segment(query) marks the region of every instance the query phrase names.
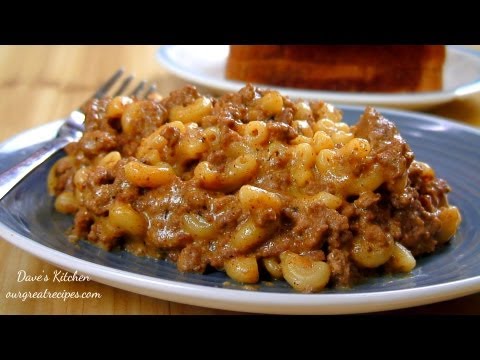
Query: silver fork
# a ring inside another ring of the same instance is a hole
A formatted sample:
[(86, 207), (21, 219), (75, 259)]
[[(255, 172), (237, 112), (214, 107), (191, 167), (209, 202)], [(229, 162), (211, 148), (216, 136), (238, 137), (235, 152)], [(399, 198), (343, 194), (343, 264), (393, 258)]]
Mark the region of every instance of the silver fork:
[[(117, 83), (124, 73), (124, 69), (120, 68), (103, 84), (98, 89), (87, 101), (78, 108), (71, 112), (59, 129), (55, 138), (51, 140), (24, 160), (5, 171), (0, 174), (0, 200), (22, 180), (28, 174), (58, 151), (64, 148), (68, 143), (79, 140), (82, 135), (84, 129), (83, 124), (85, 119), (85, 115), (82, 109), (87, 102), (96, 98), (101, 98), (107, 95), (110, 89)], [(143, 91), (147, 81), (142, 80), (128, 95), (143, 99), (156, 90), (155, 84), (151, 85), (146, 92)], [(127, 88), (133, 79), (133, 74), (124, 79), (118, 89), (112, 96), (116, 96), (124, 94)]]

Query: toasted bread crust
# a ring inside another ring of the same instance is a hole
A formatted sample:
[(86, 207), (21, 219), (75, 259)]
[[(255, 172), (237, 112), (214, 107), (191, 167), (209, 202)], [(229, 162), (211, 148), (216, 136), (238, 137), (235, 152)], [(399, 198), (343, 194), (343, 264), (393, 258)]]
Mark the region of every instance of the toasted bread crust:
[(383, 46), (361, 45), (352, 45), (346, 46), (330, 45), (231, 45), (225, 75), (230, 79), (263, 84), (301, 88), (347, 91), (390, 92), (417, 91), (433, 91), (441, 89), (443, 66), (445, 59), (445, 47), (441, 45), (387, 45)]

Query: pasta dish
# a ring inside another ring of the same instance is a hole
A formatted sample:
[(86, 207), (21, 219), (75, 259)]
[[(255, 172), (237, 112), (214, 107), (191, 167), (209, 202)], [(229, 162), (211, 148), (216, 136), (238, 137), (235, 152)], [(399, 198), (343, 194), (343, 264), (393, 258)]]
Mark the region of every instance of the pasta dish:
[(449, 241), (462, 221), (459, 210), (448, 203), (449, 185), (437, 177), (429, 165), (416, 159), (394, 124), (369, 106), (354, 126), (343, 122), (341, 111), (324, 102), (293, 101), (276, 91), (258, 89), (248, 85), (236, 93), (230, 93), (218, 98), (203, 96), (192, 85), (173, 92), (166, 98), (156, 95), (144, 101), (126, 96), (93, 100), (86, 108), (85, 132), (79, 141), (65, 146), (66, 155), (56, 162), (48, 175), (48, 190), (55, 198), (54, 206), (57, 211), (74, 215), (74, 223), (69, 235), (70, 242), (85, 239), (107, 250), (124, 249), (140, 256), (148, 256), (174, 262), (180, 272), (225, 271), (228, 276), (239, 283), (254, 284), (261, 280), (284, 279), (299, 292), (317, 292), (328, 286), (349, 286), (376, 274), (412, 271), (416, 264), (415, 257), (432, 252)]

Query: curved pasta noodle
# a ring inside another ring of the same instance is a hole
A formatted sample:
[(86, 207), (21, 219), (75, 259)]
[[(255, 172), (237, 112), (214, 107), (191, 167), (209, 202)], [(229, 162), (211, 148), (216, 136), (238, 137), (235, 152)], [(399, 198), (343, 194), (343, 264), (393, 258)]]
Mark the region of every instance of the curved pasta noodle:
[(65, 191), (61, 193), (56, 197), (54, 205), (56, 210), (62, 213), (68, 214), (71, 213), (75, 213), (78, 209), (78, 202), (73, 192), (67, 191)]
[(307, 257), (288, 251), (284, 251), (280, 256), (283, 276), (288, 283), (295, 289), (302, 292), (315, 292), (321, 290), (328, 284), (331, 273), (330, 267), (327, 263), (320, 261), (313, 261)]
[(335, 164), (335, 151), (327, 148), (328, 149), (321, 149), (318, 154), (316, 158), (315, 164), (317, 169), (320, 174), (324, 174), (328, 172), (330, 170), (334, 168)]
[(200, 121), (204, 117), (210, 114), (213, 110), (213, 106), (211, 100), (205, 97), (198, 98), (192, 103), (184, 107), (182, 106), (177, 106), (173, 107), (170, 111), (169, 117), (171, 122), (178, 121), (183, 123), (196, 122)]
[(183, 137), (179, 142), (176, 148), (176, 154), (178, 163), (184, 163), (191, 160), (195, 160), (199, 159), (204, 152), (208, 149), (208, 145), (203, 139), (201, 132), (195, 131), (189, 136)]
[(154, 165), (160, 162), (161, 160), (160, 150), (166, 146), (167, 146), (167, 141), (161, 134), (164, 128), (163, 126), (155, 131), (147, 137), (142, 139), (142, 140), (136, 151), (136, 157), (147, 164)]
[(281, 95), (276, 91), (271, 91), (266, 93), (260, 98), (256, 102), (256, 106), (265, 112), (269, 115), (273, 115), (277, 114), (281, 112), (283, 108), (283, 100)]
[(161, 166), (154, 166), (148, 165), (135, 161), (131, 161), (125, 165), (124, 169), (127, 180), (133, 184), (140, 187), (147, 187), (151, 188), (156, 187), (167, 184), (173, 181), (176, 177), (176, 176), (172, 168), (166, 164), (164, 164)]
[(47, 176), (47, 188), (49, 195), (54, 196), (56, 192), (55, 190), (58, 183), (57, 174), (56, 175), (57, 161), (50, 169)]
[(201, 216), (197, 214), (185, 214), (183, 217), (183, 228), (187, 233), (191, 234), (195, 238), (204, 239), (208, 239), (212, 238), (216, 235), (218, 230), (215, 225), (208, 222)]
[(314, 130), (317, 131), (322, 131), (326, 133), (331, 136), (331, 135), (335, 133), (337, 128), (336, 129), (335, 123), (331, 120), (327, 118), (324, 118), (317, 121), (314, 126)]
[(127, 135), (133, 135), (137, 124), (141, 117), (143, 106), (142, 102), (133, 102), (129, 104), (125, 104), (121, 117), (121, 124), (122, 132)]
[(316, 131), (313, 137), (313, 142), (312, 144), (313, 148), (317, 154), (322, 150), (327, 149), (333, 149), (335, 144), (334, 143), (329, 135), (323, 131)]
[(246, 221), (238, 225), (234, 232), (230, 241), (230, 246), (237, 250), (244, 251), (248, 250), (257, 245), (267, 238), (270, 233), (270, 229), (265, 227), (260, 227), (253, 222), (252, 218), (248, 218)]
[(321, 191), (314, 195), (302, 197), (301, 200), (302, 202), (311, 203), (318, 202), (324, 205), (328, 208), (336, 210), (337, 209), (342, 205), (342, 200), (340, 197), (327, 192)]
[(416, 160), (414, 160), (412, 164), (414, 166), (416, 166), (420, 168), (422, 177), (430, 178), (430, 179), (435, 177), (435, 172), (433, 168), (428, 164), (427, 163)]
[(347, 196), (350, 195), (358, 195), (364, 192), (372, 192), (376, 190), (384, 181), (383, 172), (380, 166), (379, 167), (376, 163), (369, 172), (362, 173), (360, 177), (352, 179), (348, 184), (348, 186), (344, 186), (344, 192)]
[(331, 137), (332, 141), (336, 144), (346, 144), (350, 141), (354, 139), (354, 135), (351, 133), (346, 132), (342, 131), (335, 131), (331, 133)]
[(262, 208), (269, 208), (273, 209), (277, 213), (281, 210), (282, 202), (278, 194), (253, 186), (249, 185), (245, 185), (240, 188), (239, 193), (239, 197), (240, 203), (243, 209), (248, 210), (252, 210)]
[(343, 147), (338, 150), (340, 155), (361, 159), (367, 157), (370, 152), (371, 148), (368, 140), (360, 138), (354, 138), (346, 143)]
[(279, 261), (279, 260), (273, 257), (269, 257), (267, 258), (263, 258), (263, 264), (265, 268), (274, 279), (281, 279), (283, 278), (283, 274), (281, 265)]
[(108, 220), (116, 227), (124, 231), (128, 234), (136, 236), (141, 236), (145, 234), (147, 228), (147, 224), (146, 220), (143, 215), (134, 210), (130, 204), (118, 203), (114, 203), (109, 210)]
[(213, 147), (219, 144), (220, 139), (221, 135), (221, 132), (219, 128), (215, 126), (209, 126), (211, 127), (207, 127), (204, 131), (204, 138), (207, 143), (210, 147)]
[(199, 178), (201, 185), (208, 189), (224, 191), (225, 192), (230, 192), (240, 187), (251, 179), (256, 173), (258, 165), (256, 159), (250, 155), (241, 155), (226, 166), (226, 171), (222, 173), (213, 169), (209, 163), (205, 161), (198, 164), (195, 169), (194, 172), (195, 177)]
[(314, 133), (313, 130), (307, 120), (295, 120), (292, 122), (292, 126), (299, 134), (309, 138), (313, 137)]
[(307, 103), (303, 102), (299, 102), (295, 104), (294, 120), (306, 120), (312, 117), (312, 111), (310, 107)]
[(245, 125), (244, 132), (244, 136), (246, 136), (247, 140), (253, 147), (258, 146), (263, 144), (267, 141), (268, 137), (268, 131), (265, 122), (261, 121), (251, 121)]
[(312, 145), (313, 143), (313, 139), (309, 137), (302, 135), (298, 135), (295, 139), (291, 140), (290, 143), (292, 145), (307, 144)]
[(301, 187), (305, 186), (307, 182), (313, 178), (313, 173), (311, 169), (315, 163), (315, 153), (311, 145), (306, 143), (302, 143), (304, 144), (295, 145), (293, 149), (292, 148), (293, 164), (292, 177), (298, 186)]
[(123, 114), (125, 110), (126, 106), (132, 104), (133, 102), (132, 98), (125, 96), (117, 96), (112, 99), (108, 104), (106, 110), (106, 115), (107, 117), (112, 119), (116, 118), (120, 118)]
[(243, 283), (253, 284), (258, 282), (259, 278), (259, 273), (257, 261), (254, 256), (239, 256), (225, 261), (224, 266), (226, 272), (229, 277), (236, 281)]
[(388, 261), (387, 266), (392, 270), (396, 272), (409, 272), (414, 269), (416, 265), (416, 261), (411, 252), (405, 247), (401, 243), (395, 242), (391, 257)]
[(99, 164), (100, 165), (112, 170), (115, 166), (121, 159), (121, 154), (117, 151), (112, 151), (104, 156), (104, 157), (100, 159)]
[(160, 134), (164, 132), (166, 129), (171, 128), (177, 129), (180, 133), (180, 134), (184, 134), (187, 130), (187, 128), (185, 124), (181, 121), (177, 120), (171, 120), (171, 121), (163, 125), (159, 128)]
[(317, 117), (320, 119), (325, 118), (330, 120), (334, 122), (340, 122), (342, 119), (342, 112), (338, 109), (337, 109), (331, 104), (328, 103), (324, 103), (320, 105), (316, 111)]
[(456, 232), (461, 222), (461, 214), (456, 206), (449, 206), (441, 209), (439, 215), (439, 219), (441, 222), (441, 227), (437, 234), (437, 239), (440, 243), (444, 243), (450, 239)]
[[(389, 239), (379, 242), (369, 241), (362, 236), (356, 236), (353, 241), (353, 247), (351, 253), (353, 260), (359, 265), (366, 268), (376, 268), (386, 263), (392, 255), (394, 251), (394, 244), (393, 240)], [(387, 237), (391, 238), (391, 235), (385, 234)]]
[(89, 173), (87, 168), (85, 167), (81, 167), (75, 172), (73, 180), (75, 187), (79, 190), (83, 190), (85, 187), (89, 178)]

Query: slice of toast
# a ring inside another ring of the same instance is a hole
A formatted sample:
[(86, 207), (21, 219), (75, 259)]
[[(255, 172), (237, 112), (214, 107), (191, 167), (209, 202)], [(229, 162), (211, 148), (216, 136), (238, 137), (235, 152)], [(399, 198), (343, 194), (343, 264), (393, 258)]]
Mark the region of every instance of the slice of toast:
[(442, 89), (443, 68), (445, 57), (445, 46), (441, 45), (231, 45), (225, 73), (228, 79), (271, 85), (310, 89), (369, 92), (394, 92), (434, 91)]

